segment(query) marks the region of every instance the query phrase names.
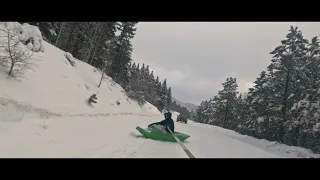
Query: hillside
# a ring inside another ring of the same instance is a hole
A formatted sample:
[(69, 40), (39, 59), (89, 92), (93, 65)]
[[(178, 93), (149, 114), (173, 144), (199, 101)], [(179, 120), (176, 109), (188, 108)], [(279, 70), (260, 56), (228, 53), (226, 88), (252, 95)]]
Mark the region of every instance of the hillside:
[(176, 102), (177, 104), (178, 105), (184, 107), (185, 107), (189, 110), (190, 110), (184, 103), (173, 97), (172, 98), (172, 102)]
[[(20, 80), (14, 79), (8, 79), (6, 74), (0, 70), (0, 103), (4, 106), (9, 102), (26, 111), (34, 110), (46, 115), (56, 115), (95, 114), (121, 113), (161, 114), (155, 107), (148, 103), (140, 107), (138, 103), (128, 98), (125, 94), (124, 90), (109, 77), (107, 75), (100, 88), (97, 87), (101, 77), (101, 73), (92, 66), (84, 62), (75, 59), (75, 66), (72, 66), (65, 56), (65, 52), (46, 42), (42, 41), (45, 52), (40, 52), (34, 53), (32, 60), (36, 62), (38, 67), (33, 70), (26, 71), (24, 78)], [(88, 105), (87, 101), (93, 93), (97, 94), (98, 100), (98, 104)], [(117, 106), (117, 101), (121, 103)]]

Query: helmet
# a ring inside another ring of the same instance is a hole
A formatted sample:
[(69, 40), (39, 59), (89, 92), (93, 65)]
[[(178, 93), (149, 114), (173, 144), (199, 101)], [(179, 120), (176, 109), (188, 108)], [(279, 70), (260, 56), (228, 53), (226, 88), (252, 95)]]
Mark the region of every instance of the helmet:
[(166, 112), (165, 114), (164, 112), (164, 117), (167, 118), (171, 118), (172, 117), (172, 113), (170, 112)]

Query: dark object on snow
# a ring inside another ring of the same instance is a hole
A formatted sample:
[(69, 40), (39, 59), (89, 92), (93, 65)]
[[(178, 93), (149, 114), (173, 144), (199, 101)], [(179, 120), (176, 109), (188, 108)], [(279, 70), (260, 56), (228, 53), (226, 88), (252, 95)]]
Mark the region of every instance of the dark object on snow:
[(186, 118), (180, 114), (179, 115), (177, 118), (177, 122), (185, 122), (183, 123), (187, 124), (187, 118)]
[[(174, 122), (172, 118), (170, 117), (172, 117), (172, 113), (171, 112), (167, 112), (164, 114), (165, 120), (159, 122), (153, 123), (147, 126), (149, 127), (153, 125), (160, 125), (164, 126), (169, 127), (172, 132), (174, 132)], [(166, 130), (169, 134), (171, 132), (166, 128)]]
[(97, 97), (96, 94), (94, 94), (90, 96), (89, 101), (90, 105), (92, 103), (97, 103), (96, 99), (97, 101)]
[(116, 102), (119, 107), (120, 103), (119, 100), (118, 102), (117, 100)]

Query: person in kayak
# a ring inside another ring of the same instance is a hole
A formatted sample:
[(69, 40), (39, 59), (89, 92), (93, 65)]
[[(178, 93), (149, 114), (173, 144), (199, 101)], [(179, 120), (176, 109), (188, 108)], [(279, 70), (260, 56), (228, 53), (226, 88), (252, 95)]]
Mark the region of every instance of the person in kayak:
[(171, 112), (168, 112), (164, 113), (164, 115), (165, 119), (159, 122), (153, 123), (147, 126), (150, 127), (152, 126), (160, 130), (165, 133), (166, 132), (170, 133), (170, 131), (166, 128), (170, 128), (171, 131), (174, 132), (174, 122), (172, 118), (172, 114)]

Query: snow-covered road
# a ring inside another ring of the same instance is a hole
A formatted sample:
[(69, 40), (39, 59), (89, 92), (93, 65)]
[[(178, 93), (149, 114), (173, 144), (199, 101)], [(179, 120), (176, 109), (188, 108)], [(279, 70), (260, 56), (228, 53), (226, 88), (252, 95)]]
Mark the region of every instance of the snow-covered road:
[[(127, 96), (125, 90), (110, 77), (106, 76), (98, 88), (102, 74), (94, 67), (81, 60), (74, 60), (75, 65), (70, 63), (70, 53), (66, 59), (68, 53), (47, 42), (41, 41), (45, 51), (34, 53), (32, 58), (38, 66), (32, 71), (26, 71), (22, 79), (7, 78), (6, 71), (0, 71), (0, 157), (110, 157), (181, 158), (188, 158), (178, 143), (156, 141), (144, 138), (135, 130), (136, 126), (144, 127), (153, 122), (162, 120), (163, 116), (156, 107), (147, 102), (141, 106)], [(247, 136), (243, 136), (231, 131), (216, 127), (191, 122), (187, 124), (176, 123), (176, 131), (192, 135), (184, 145), (193, 153), (196, 158), (207, 157), (262, 157), (266, 158), (287, 157), (320, 157), (307, 150), (302, 148), (286, 146), (278, 143), (255, 139)], [(41, 36), (39, 31), (35, 26), (28, 31), (24, 28), (23, 34), (27, 36), (34, 35)], [(98, 95), (98, 104), (88, 105), (88, 99), (93, 93)], [(173, 111), (173, 119), (177, 119), (178, 113)], [(12, 22), (12, 26), (19, 27), (20, 23)], [(0, 28), (5, 27), (0, 24)]]
[[(177, 143), (156, 141), (144, 138), (135, 130), (136, 126), (146, 127), (150, 123), (161, 119), (162, 116), (150, 117), (135, 115), (121, 115), (119, 116), (97, 117), (57, 117), (48, 119), (26, 118), (22, 121), (18, 122), (0, 122), (0, 157), (76, 157), (87, 158), (98, 157), (105, 158), (109, 157), (146, 158), (189, 158)], [(188, 124), (176, 123), (176, 131), (187, 133), (191, 136), (185, 144), (196, 158), (211, 157), (221, 157), (240, 158), (245, 157), (258, 158), (297, 157), (293, 154), (289, 154), (270, 147), (266, 147), (264, 143), (260, 144), (253, 141), (232, 131), (230, 131), (220, 128), (191, 122)], [(256, 140), (258, 142), (262, 140)]]

